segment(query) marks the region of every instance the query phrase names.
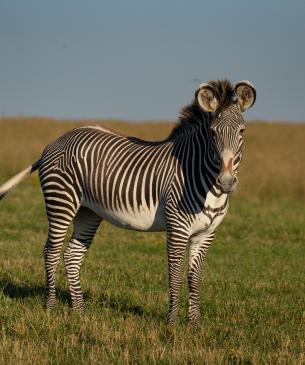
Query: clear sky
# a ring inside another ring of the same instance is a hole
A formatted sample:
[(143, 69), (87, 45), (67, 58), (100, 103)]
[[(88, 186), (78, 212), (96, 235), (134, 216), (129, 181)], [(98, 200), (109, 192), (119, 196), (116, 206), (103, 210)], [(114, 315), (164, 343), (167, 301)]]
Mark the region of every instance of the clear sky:
[(63, 118), (116, 118), (130, 120), (176, 120), (180, 108), (191, 101), (198, 83), (216, 78), (228, 78), (234, 82), (244, 79), (250, 80), (256, 87), (258, 96), (256, 106), (246, 114), (248, 119), (305, 121), (305, 1), (301, 0), (218, 0), (211, 1), (199, 0), (150, 0), (0, 0), (0, 113), (7, 115), (19, 114)]

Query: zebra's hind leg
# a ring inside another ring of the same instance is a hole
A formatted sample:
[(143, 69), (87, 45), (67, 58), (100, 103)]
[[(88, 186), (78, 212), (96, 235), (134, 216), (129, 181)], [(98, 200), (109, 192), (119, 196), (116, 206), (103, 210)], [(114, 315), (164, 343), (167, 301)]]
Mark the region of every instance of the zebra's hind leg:
[(68, 229), (69, 225), (72, 221), (72, 217), (67, 220), (63, 220), (59, 221), (49, 218), (49, 226), (48, 237), (44, 249), (44, 253), (46, 276), (46, 309), (54, 309), (56, 302), (55, 275), (57, 266), (60, 258), (60, 254), (64, 239)]
[(60, 257), (61, 250), (67, 231), (79, 208), (79, 198), (75, 195), (76, 198), (73, 199), (73, 195), (67, 193), (68, 188), (62, 186), (58, 188), (60, 180), (53, 180), (53, 178), (48, 178), (45, 172), (45, 174), (41, 176), (41, 185), (43, 190), (49, 224), (48, 237), (45, 245), (44, 252), (46, 276), (46, 305), (47, 309), (52, 309), (56, 303), (55, 278), (55, 273)]
[(208, 234), (206, 233), (196, 236), (190, 238), (189, 255), (189, 271), (188, 275), (189, 295), (189, 314), (188, 312), (189, 321), (194, 324), (199, 324), (201, 320), (200, 307), (200, 296), (199, 296), (202, 279), (202, 275), (203, 263), (205, 257), (208, 249), (214, 237), (214, 232)]
[(74, 223), (73, 233), (69, 243), (65, 251), (64, 256), (66, 271), (68, 277), (72, 302), (72, 306), (74, 310), (81, 311), (84, 309), (84, 301), (80, 283), (80, 268), (84, 257), (102, 220), (103, 219), (87, 208), (81, 207), (74, 218), (73, 225)]

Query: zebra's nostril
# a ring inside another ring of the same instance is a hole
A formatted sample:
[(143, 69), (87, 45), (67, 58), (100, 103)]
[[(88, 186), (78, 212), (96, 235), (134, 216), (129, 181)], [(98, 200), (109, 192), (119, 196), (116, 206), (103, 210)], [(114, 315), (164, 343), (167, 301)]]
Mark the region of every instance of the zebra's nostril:
[(216, 179), (216, 183), (221, 186), (232, 186), (237, 183), (238, 180), (236, 176), (229, 175), (231, 176), (225, 175), (221, 175), (223, 176), (218, 176)]

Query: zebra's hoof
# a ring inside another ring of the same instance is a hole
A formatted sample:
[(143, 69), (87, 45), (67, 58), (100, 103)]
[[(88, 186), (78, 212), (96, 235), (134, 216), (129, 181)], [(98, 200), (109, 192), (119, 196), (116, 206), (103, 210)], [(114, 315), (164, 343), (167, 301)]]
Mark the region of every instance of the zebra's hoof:
[(167, 321), (167, 325), (172, 326), (176, 325), (178, 322), (178, 317), (172, 317), (168, 316)]
[(200, 326), (202, 323), (201, 315), (199, 314), (195, 315), (189, 316), (188, 321), (190, 325), (195, 326)]
[(85, 311), (85, 307), (83, 303), (82, 305), (78, 305), (72, 306), (73, 312), (78, 313), (83, 313)]
[(199, 319), (193, 320), (194, 319), (189, 319), (189, 325), (196, 327), (195, 326), (197, 327), (202, 325), (202, 321), (201, 319), (197, 320)]
[(51, 311), (55, 309), (56, 307), (56, 303), (50, 303), (52, 304), (47, 303), (45, 304), (45, 308), (47, 311)]

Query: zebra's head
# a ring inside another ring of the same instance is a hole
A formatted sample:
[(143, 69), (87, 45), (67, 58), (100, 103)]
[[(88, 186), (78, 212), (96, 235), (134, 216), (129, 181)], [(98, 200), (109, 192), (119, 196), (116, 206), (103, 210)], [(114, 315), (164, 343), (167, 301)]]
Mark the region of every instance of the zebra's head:
[(217, 81), (212, 81), (208, 83), (201, 84), (196, 92), (196, 100), (203, 111), (208, 112), (210, 116), (209, 135), (211, 140), (212, 152), (219, 163), (220, 169), (216, 182), (219, 188), (225, 193), (234, 192), (238, 181), (237, 176), (237, 170), (242, 158), (243, 134), (245, 127), (245, 122), (242, 113), (254, 104), (256, 97), (256, 91), (252, 84), (248, 81), (241, 81), (233, 88), (229, 82), (225, 81), (221, 82)]

